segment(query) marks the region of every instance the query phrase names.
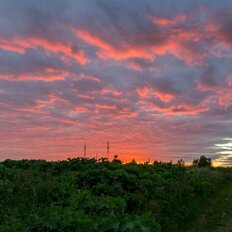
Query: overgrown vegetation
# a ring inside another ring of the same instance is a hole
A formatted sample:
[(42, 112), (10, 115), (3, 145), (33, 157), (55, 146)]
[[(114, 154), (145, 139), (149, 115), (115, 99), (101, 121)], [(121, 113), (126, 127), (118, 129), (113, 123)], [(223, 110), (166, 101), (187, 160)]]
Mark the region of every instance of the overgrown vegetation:
[(231, 179), (232, 170), (228, 168), (196, 167), (185, 167), (183, 161), (176, 164), (157, 162), (153, 164), (138, 164), (134, 162), (123, 164), (117, 158), (110, 162), (105, 159), (98, 160), (77, 158), (56, 162), (47, 162), (43, 160), (23, 160), (19, 161), (7, 160), (0, 163), (0, 231), (42, 231), (69, 231), (91, 232), (98, 231), (136, 231), (166, 231), (170, 232), (181, 231), (199, 209), (202, 203), (211, 195), (218, 190), (221, 185)]

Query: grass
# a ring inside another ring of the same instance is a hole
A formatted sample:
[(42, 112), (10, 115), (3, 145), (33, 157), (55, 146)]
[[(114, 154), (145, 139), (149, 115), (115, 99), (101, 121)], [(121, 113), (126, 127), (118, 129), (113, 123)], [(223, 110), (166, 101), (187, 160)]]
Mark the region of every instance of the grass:
[(229, 183), (221, 189), (216, 195), (207, 202), (203, 210), (198, 217), (197, 220), (191, 223), (190, 226), (191, 229), (187, 230), (189, 232), (232, 232), (232, 183)]

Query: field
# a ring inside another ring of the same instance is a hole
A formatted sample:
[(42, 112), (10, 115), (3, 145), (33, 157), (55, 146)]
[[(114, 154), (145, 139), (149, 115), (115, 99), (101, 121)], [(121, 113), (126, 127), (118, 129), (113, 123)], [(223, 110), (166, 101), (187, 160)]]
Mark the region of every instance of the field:
[(55, 231), (78, 231), (82, 232), (115, 231), (173, 232), (196, 231), (232, 231), (230, 219), (232, 196), (232, 168), (192, 167), (186, 167), (181, 164), (165, 163), (161, 162), (138, 164), (134, 162), (123, 164), (117, 158), (110, 162), (105, 159), (101, 160), (77, 158), (65, 161), (49, 162), (42, 160), (23, 160), (19, 161), (7, 160), (0, 163), (0, 232), (39, 231)]

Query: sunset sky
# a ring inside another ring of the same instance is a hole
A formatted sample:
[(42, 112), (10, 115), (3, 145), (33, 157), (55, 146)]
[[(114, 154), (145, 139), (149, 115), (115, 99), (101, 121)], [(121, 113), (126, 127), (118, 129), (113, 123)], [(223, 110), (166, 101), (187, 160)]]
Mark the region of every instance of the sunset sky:
[(165, 161), (183, 159), (188, 162), (203, 154), (212, 158), (217, 164), (232, 165), (232, 0), (155, 0), (42, 0), (38, 1), (26, 0), (0, 0), (0, 160), (8, 159), (41, 158), (51, 160), (64, 159), (83, 155), (83, 147), (86, 142), (88, 156), (106, 156), (106, 140), (109, 139), (111, 158), (115, 153), (126, 162), (134, 158), (138, 161), (157, 160)]

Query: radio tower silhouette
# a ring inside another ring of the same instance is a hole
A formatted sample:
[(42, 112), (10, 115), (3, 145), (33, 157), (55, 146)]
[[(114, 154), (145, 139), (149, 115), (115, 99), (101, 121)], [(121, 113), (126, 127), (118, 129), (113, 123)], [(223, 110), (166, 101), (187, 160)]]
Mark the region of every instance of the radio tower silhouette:
[(107, 158), (109, 161), (109, 151), (110, 147), (109, 144), (109, 140), (107, 140)]
[(86, 144), (84, 144), (84, 158), (86, 158)]

